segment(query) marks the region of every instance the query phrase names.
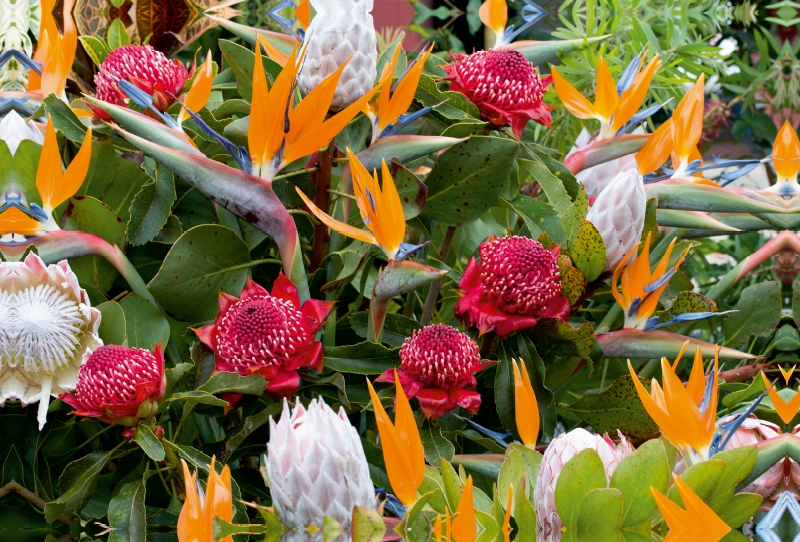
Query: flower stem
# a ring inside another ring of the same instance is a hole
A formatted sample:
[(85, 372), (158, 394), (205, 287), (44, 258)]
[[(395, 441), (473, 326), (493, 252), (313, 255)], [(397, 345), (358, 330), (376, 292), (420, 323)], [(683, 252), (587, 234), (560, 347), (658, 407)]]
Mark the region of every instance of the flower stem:
[[(442, 279), (439, 279), (431, 284), (423, 309), (421, 323), (424, 327), (430, 323), (442, 284)], [(438, 250), (438, 254), (442, 259), (443, 263), (446, 263), (448, 253), (449, 253), (456, 230), (456, 226), (447, 226), (443, 240)]]
[[(331, 195), (329, 191), (331, 184), (331, 176), (335, 147), (332, 142), (327, 148), (318, 154), (317, 170), (314, 175), (315, 185), (315, 205), (326, 213), (329, 209), (331, 200)], [(318, 268), (327, 254), (327, 248), (329, 239), (328, 228), (325, 224), (319, 224), (315, 226), (314, 231), (310, 271), (312, 272)]]

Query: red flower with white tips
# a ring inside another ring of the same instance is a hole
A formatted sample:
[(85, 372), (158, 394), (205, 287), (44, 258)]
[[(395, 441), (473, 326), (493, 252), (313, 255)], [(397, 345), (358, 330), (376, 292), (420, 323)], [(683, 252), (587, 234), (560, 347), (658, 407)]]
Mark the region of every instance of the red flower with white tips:
[(455, 305), (455, 315), (468, 325), (475, 324), (482, 334), (493, 330), (501, 338), (515, 332), (535, 326), (540, 318), (558, 318), (567, 321), (570, 310), (569, 300), (562, 295), (562, 287), (557, 262), (559, 247), (546, 249), (538, 242), (529, 238), (517, 236), (498, 238), (493, 236), (480, 245), (480, 264), (472, 257), (459, 284), (464, 296)]
[(131, 348), (115, 345), (104, 345), (96, 349), (88, 356), (78, 372), (78, 381), (75, 391), (59, 395), (62, 401), (76, 409), (74, 414), (80, 416), (95, 417), (107, 423), (133, 427), (142, 419), (152, 418), (158, 410), (158, 403), (163, 397), (166, 387), (166, 380), (164, 372), (164, 361), (161, 346), (157, 345), (154, 352), (145, 349)]
[(497, 127), (510, 125), (516, 137), (520, 137), (527, 123), (531, 120), (548, 127), (551, 123), (550, 107), (542, 102), (544, 92), (552, 80), (550, 76), (540, 78), (535, 67), (518, 51), (506, 49), (496, 49), (476, 52), (471, 55), (452, 53), (454, 63), (443, 68), (448, 72), (444, 80), (451, 81), (450, 90), (461, 92), (479, 108), (482, 117)]
[[(413, 332), (412, 336), (406, 339), (399, 353), (402, 364), (397, 374), (404, 391), (409, 399), (416, 397), (424, 414), (429, 418), (438, 418), (459, 405), (472, 414), (477, 413), (481, 403), (481, 395), (474, 390), (477, 384), (474, 374), (485, 368), (488, 363), (481, 363), (478, 345), (467, 335), (446, 324), (435, 324)], [(394, 368), (383, 373), (375, 382), (394, 383)]]
[(310, 367), (321, 372), (323, 365), (322, 344), (314, 339), (316, 333), (331, 310), (334, 303), (310, 299), (301, 305), (295, 285), (287, 278), (281, 274), (274, 283), (271, 293), (249, 279), (239, 298), (220, 292), (219, 299), (219, 312), (214, 324), (195, 330), (201, 341), (215, 352), (217, 369), (245, 375), (260, 374), (267, 380), (266, 392), (273, 397), (289, 397), (299, 388), (300, 380), (297, 370), (302, 367)]
[(171, 61), (161, 52), (148, 45), (127, 45), (112, 50), (100, 67), (94, 79), (97, 88), (96, 93), (98, 99), (110, 103), (123, 106), (127, 104), (128, 96), (116, 85), (119, 79), (126, 80), (154, 98), (154, 106), (160, 111), (166, 111), (174, 101), (174, 97), (182, 93), (186, 81), (190, 76), (186, 69), (177, 59)]

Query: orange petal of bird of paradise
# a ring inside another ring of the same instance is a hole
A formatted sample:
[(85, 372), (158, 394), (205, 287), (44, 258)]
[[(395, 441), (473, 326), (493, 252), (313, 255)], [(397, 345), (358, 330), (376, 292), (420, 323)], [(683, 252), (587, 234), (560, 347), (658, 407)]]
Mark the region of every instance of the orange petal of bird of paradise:
[(651, 490), (660, 511), (670, 529), (663, 542), (718, 542), (730, 532), (731, 528), (679, 477), (675, 477), (674, 482), (684, 504), (684, 509), (651, 486)]
[(540, 427), (540, 419), (538, 405), (530, 380), (526, 366), (523, 361), (520, 368), (516, 360), (512, 360), (514, 375), (514, 381), (515, 415), (517, 430), (523, 443), (529, 447), (535, 447), (537, 440)]
[(59, 153), (55, 130), (49, 116), (45, 132), (45, 137), (37, 170), (36, 185), (43, 202), (43, 208), (46, 212), (50, 212), (75, 194), (82, 184), (88, 171), (91, 157), (92, 133), (90, 129), (87, 130), (80, 149), (66, 170), (62, 172), (62, 166), (61, 157)]
[(800, 392), (798, 392), (787, 402), (780, 396), (775, 388), (771, 384), (764, 373), (762, 371), (761, 375), (766, 387), (769, 389), (769, 396), (774, 408), (783, 422), (788, 425), (797, 414), (800, 409)]

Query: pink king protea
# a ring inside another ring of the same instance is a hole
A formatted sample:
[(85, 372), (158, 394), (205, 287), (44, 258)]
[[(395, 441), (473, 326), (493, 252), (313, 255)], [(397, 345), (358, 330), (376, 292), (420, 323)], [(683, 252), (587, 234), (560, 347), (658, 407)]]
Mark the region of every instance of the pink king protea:
[(542, 103), (543, 94), (552, 79), (550, 76), (540, 78), (535, 67), (518, 51), (506, 49), (495, 49), (487, 51), (479, 51), (469, 55), (453, 53), (454, 64), (444, 67), (448, 74), (445, 80), (451, 81), (450, 90), (461, 92), (478, 107), (483, 118), (498, 127), (510, 125), (515, 135), (519, 138), (528, 122), (532, 120), (549, 127), (551, 123), (551, 117), (548, 106)]
[(116, 345), (106, 345), (98, 348), (88, 356), (78, 371), (78, 382), (75, 391), (59, 395), (60, 399), (74, 408), (76, 415), (99, 418), (103, 422), (133, 427), (141, 420), (151, 418), (155, 415), (166, 388), (166, 380), (164, 370), (164, 361), (161, 346), (157, 345), (154, 352), (142, 349), (125, 347)]
[[(478, 345), (467, 335), (446, 324), (435, 324), (413, 332), (412, 336), (406, 339), (399, 353), (401, 366), (397, 373), (404, 391), (409, 399), (416, 397), (424, 414), (429, 418), (438, 418), (459, 405), (472, 414), (477, 413), (481, 403), (481, 395), (473, 389), (478, 385), (473, 374), (487, 367), (487, 363), (481, 363)], [(376, 382), (394, 383), (394, 369), (390, 369), (382, 374)]]
[(98, 99), (117, 105), (126, 105), (128, 96), (118, 88), (117, 82), (120, 78), (126, 80), (143, 91), (153, 96), (155, 108), (164, 112), (174, 101), (174, 97), (182, 93), (185, 82), (190, 76), (185, 67), (177, 60), (170, 61), (164, 54), (148, 45), (127, 45), (112, 50), (100, 67), (94, 79), (97, 88), (96, 93)]
[(199, 328), (196, 332), (201, 341), (216, 353), (216, 369), (246, 375), (259, 374), (265, 377), (267, 384), (266, 392), (275, 397), (290, 397), (300, 385), (300, 378), (296, 371), (302, 367), (310, 367), (316, 370), (323, 370), (322, 344), (314, 339), (317, 331), (333, 306), (332, 302), (309, 300), (301, 305), (296, 288), (290, 280), (281, 274), (274, 283), (271, 294), (249, 278), (240, 298), (220, 292), (219, 311), (215, 324)]
[(480, 245), (480, 265), (473, 257), (469, 262), (459, 285), (464, 294), (455, 307), (455, 315), (469, 325), (474, 323), (482, 334), (494, 330), (499, 337), (504, 337), (514, 332), (535, 326), (539, 318), (560, 318), (566, 321), (570, 310), (569, 300), (562, 295), (562, 288), (557, 261), (559, 250), (557, 246), (546, 250), (538, 241), (519, 236), (497, 238), (493, 236)]

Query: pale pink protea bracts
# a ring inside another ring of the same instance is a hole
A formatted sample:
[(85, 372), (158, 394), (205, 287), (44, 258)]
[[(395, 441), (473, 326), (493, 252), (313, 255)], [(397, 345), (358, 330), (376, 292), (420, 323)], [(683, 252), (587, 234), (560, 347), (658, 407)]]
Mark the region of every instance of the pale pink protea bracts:
[(267, 392), (275, 397), (289, 397), (300, 386), (300, 378), (296, 370), (306, 366), (320, 371), (323, 365), (322, 346), (315, 338), (315, 334), (332, 308), (332, 303), (310, 299), (301, 306), (296, 287), (287, 277), (280, 275), (273, 285), (272, 294), (249, 278), (240, 298), (221, 292), (219, 300), (220, 309), (215, 323), (196, 330), (199, 339), (216, 353), (216, 369), (245, 375), (260, 374), (268, 381)]
[[(406, 339), (399, 353), (401, 366), (397, 373), (404, 391), (409, 399), (416, 397), (424, 414), (430, 418), (437, 418), (459, 405), (472, 414), (476, 414), (482, 401), (480, 395), (474, 390), (478, 384), (473, 374), (486, 367), (486, 362), (482, 364), (478, 345), (467, 335), (446, 324), (435, 324), (413, 332), (412, 336)], [(376, 382), (394, 383), (394, 368), (383, 373)]]
[(621, 443), (617, 445), (606, 435), (600, 437), (581, 428), (577, 428), (554, 439), (547, 447), (539, 467), (533, 502), (537, 516), (537, 542), (558, 542), (561, 538), (563, 525), (556, 509), (555, 500), (555, 491), (558, 478), (565, 464), (582, 450), (591, 449), (596, 451), (603, 463), (608, 481), (619, 463), (634, 450), (620, 433)]
[[(583, 185), (589, 198), (597, 197), (619, 173), (632, 169), (637, 169), (637, 164), (635, 158), (635, 154), (630, 154), (583, 170), (575, 174), (575, 178)], [(569, 153), (571, 154), (588, 146), (594, 142), (594, 140), (589, 132), (584, 128), (576, 139), (575, 144)], [(644, 134), (644, 129), (638, 128), (632, 133), (637, 134)]]
[(604, 241), (607, 257), (604, 271), (613, 271), (622, 260), (641, 240), (644, 225), (647, 203), (647, 197), (644, 187), (643, 178), (635, 168), (618, 174), (599, 195), (592, 206), (586, 218), (590, 222), (596, 227)]
[(45, 424), (50, 397), (74, 388), (76, 384), (78, 371), (85, 353), (103, 344), (97, 333), (100, 322), (100, 311), (91, 307), (87, 292), (80, 288), (77, 277), (71, 270), (66, 260), (54, 265), (46, 265), (39, 256), (30, 253), (23, 262), (0, 262), (0, 407), (8, 400), (19, 400), (25, 405), (40, 401), (38, 420), (41, 428)]
[(497, 238), (493, 236), (480, 246), (480, 265), (472, 257), (459, 285), (464, 294), (455, 307), (455, 315), (468, 324), (475, 324), (482, 334), (494, 330), (498, 336), (503, 337), (517, 331), (535, 326), (539, 318), (568, 318), (570, 306), (567, 298), (562, 295), (562, 287), (557, 261), (559, 251), (558, 247), (547, 249), (535, 240), (519, 236)]
[(354, 505), (375, 509), (376, 501), (368, 465), (358, 433), (351, 424), (342, 408), (336, 414), (321, 398), (311, 401), (307, 409), (298, 400), (292, 412), (284, 399), (283, 411), (277, 423), (270, 417), (270, 436), (267, 448), (266, 466), (275, 511), (287, 527), (297, 529), (298, 540), (317, 540), (304, 533), (311, 524), (320, 529), (326, 516), (338, 521), (348, 533)]
[(97, 88), (96, 93), (98, 99), (117, 105), (126, 105), (128, 96), (118, 88), (117, 82), (120, 78), (126, 80), (154, 98), (154, 106), (161, 111), (166, 111), (178, 95), (182, 93), (185, 82), (190, 76), (185, 67), (177, 60), (170, 61), (164, 54), (148, 45), (126, 45), (113, 50), (104, 61), (94, 79)]
[(78, 382), (74, 391), (60, 395), (61, 400), (76, 409), (74, 413), (79, 416), (95, 417), (106, 423), (112, 423), (130, 427), (135, 426), (140, 420), (152, 418), (156, 413), (166, 388), (166, 379), (164, 371), (164, 361), (161, 346), (157, 344), (154, 353), (144, 349), (132, 348), (116, 345), (104, 345), (88, 355), (78, 374)]
[(551, 81), (551, 77), (540, 78), (535, 67), (519, 51), (504, 49), (496, 49), (487, 51), (479, 51), (469, 55), (452, 53), (454, 63), (445, 67), (448, 75), (443, 79), (450, 81), (450, 90), (461, 92), (478, 107), (482, 116), (497, 127), (510, 125), (515, 135), (519, 138), (528, 122), (532, 120), (549, 127), (552, 122), (548, 107), (542, 103), (543, 94)]

